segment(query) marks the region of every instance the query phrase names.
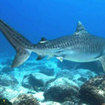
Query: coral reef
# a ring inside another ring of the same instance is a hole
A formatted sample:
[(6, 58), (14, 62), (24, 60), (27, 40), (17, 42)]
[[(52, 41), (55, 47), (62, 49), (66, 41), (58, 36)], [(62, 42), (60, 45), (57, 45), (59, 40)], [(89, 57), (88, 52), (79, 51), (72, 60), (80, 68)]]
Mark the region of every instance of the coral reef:
[(14, 99), (13, 105), (39, 105), (39, 102), (31, 95), (25, 94), (21, 94), (23, 95), (19, 95), (16, 99)]
[(88, 81), (82, 86), (81, 85), (80, 93), (80, 97), (82, 100), (83, 101), (90, 104), (91, 105), (102, 105), (102, 103), (105, 103), (105, 75), (100, 75), (102, 76), (98, 76), (93, 78)]

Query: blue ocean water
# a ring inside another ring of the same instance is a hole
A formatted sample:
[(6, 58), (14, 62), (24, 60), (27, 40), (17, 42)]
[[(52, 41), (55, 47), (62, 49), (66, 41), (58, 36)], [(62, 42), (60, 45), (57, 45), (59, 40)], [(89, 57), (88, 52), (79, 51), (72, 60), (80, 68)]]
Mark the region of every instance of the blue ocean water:
[[(78, 0), (29, 0), (31, 1), (27, 0), (5, 0), (7, 1), (0, 0), (0, 19), (4, 20), (6, 22), (12, 27), (29, 39), (31, 41), (34, 43), (37, 43), (40, 39), (40, 38), (44, 36), (45, 37), (48, 39), (53, 39), (62, 36), (71, 34), (75, 31), (78, 19), (79, 20), (80, 20), (89, 32), (95, 35), (105, 36), (105, 32), (104, 28), (105, 24), (105, 9), (104, 4), (105, 6), (105, 1), (103, 0)], [(7, 47), (10, 49), (10, 52), (13, 51), (12, 47), (11, 47), (3, 36), (4, 35), (1, 35), (0, 42), (0, 51), (4, 53), (6, 51)], [(3, 44), (3, 48), (2, 46)]]
[[(3, 1), (5, 0), (0, 0), (0, 18), (4, 21), (10, 26), (20, 33), (34, 44), (39, 42), (42, 36), (43, 37), (44, 37), (48, 39), (48, 40), (57, 38), (65, 35), (69, 35), (74, 33), (76, 29), (77, 23), (79, 21), (83, 22), (82, 23), (88, 31), (90, 33), (98, 36), (105, 37), (105, 1), (103, 0), (9, 0)], [(75, 86), (80, 87), (83, 83), (83, 81), (85, 81), (99, 74), (97, 72), (99, 68), (100, 69), (101, 73), (102, 68), (100, 64), (98, 68), (90, 64), (88, 64), (88, 68), (87, 70), (87, 66), (81, 69), (78, 64), (70, 63), (66, 61), (63, 63), (59, 62), (58, 60), (53, 58), (50, 60), (45, 59), (40, 61), (36, 61), (35, 59), (36, 59), (35, 55), (31, 56), (30, 59), (21, 66), (17, 68), (13, 69), (12, 69), (8, 67), (12, 64), (12, 60), (15, 54), (15, 50), (13, 48), (0, 31), (0, 75), (1, 77), (1, 72), (4, 72), (3, 76), (5, 77), (5, 74), (9, 79), (9, 75), (11, 75), (15, 77), (19, 83), (19, 89), (13, 90), (10, 87), (9, 89), (15, 93), (13, 96), (8, 96), (7, 94), (7, 98), (9, 99), (13, 98), (19, 94), (15, 92), (20, 91), (20, 93), (25, 93), (31, 92), (29, 93), (34, 93), (34, 92), (30, 90), (30, 91), (22, 87), (21, 82), (23, 83), (25, 78), (29, 75), (35, 73), (39, 73), (46, 74), (52, 76), (52, 75), (59, 79), (61, 77), (65, 77), (71, 80), (72, 81), (68, 82), (68, 80), (64, 79), (66, 81), (71, 84)], [(75, 69), (77, 66), (79, 69), (76, 72)], [(47, 80), (48, 78), (43, 76), (43, 78), (47, 78), (46, 81), (48, 82)], [(9, 95), (8, 89), (6, 91)], [(94, 64), (98, 66), (98, 63)], [(40, 90), (38, 87), (39, 91), (37, 92), (40, 92)], [(35, 84), (31, 84), (29, 85), (33, 85)], [(44, 71), (40, 71), (43, 70), (44, 68)], [(49, 70), (50, 72), (47, 71)], [(81, 78), (84, 77), (86, 78)]]

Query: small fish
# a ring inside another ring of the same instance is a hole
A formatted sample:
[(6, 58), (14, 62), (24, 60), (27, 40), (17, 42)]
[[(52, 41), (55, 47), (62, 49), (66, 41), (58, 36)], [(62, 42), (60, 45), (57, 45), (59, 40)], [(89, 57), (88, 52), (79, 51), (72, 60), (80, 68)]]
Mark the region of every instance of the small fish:
[(90, 62), (99, 60), (101, 63), (104, 70), (105, 72), (105, 38), (100, 37), (98, 36), (92, 35), (88, 32), (87, 31), (84, 27), (80, 21), (78, 22), (76, 30), (72, 35), (65, 36), (52, 40), (47, 40), (46, 38), (42, 38), (39, 43), (35, 44), (33, 44), (24, 37), (19, 33), (17, 32), (9, 26), (4, 22), (1, 19), (0, 21), (0, 30), (11, 44), (15, 49), (17, 53), (16, 54), (15, 58), (12, 64), (12, 67), (17, 67), (24, 63), (29, 57), (31, 54), (33, 52), (37, 54), (38, 54), (38, 56), (37, 60), (43, 59), (46, 56), (48, 56), (48, 58), (55, 57), (61, 61), (66, 60), (77, 62)]

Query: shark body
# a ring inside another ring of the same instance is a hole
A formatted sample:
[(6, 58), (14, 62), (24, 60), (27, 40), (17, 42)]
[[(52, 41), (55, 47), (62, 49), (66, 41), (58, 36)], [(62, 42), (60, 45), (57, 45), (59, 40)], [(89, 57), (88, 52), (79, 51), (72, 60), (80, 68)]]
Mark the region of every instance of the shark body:
[(41, 39), (39, 43), (35, 44), (33, 44), (24, 37), (19, 33), (17, 32), (9, 26), (4, 22), (1, 19), (0, 22), (0, 30), (15, 49), (17, 53), (16, 54), (15, 58), (13, 62), (12, 67), (17, 67), (24, 63), (29, 57), (30, 56), (32, 52), (34, 52), (38, 54), (38, 56), (37, 60), (44, 58), (46, 56), (48, 56), (48, 58), (55, 57), (61, 61), (63, 61), (63, 59), (78, 62), (90, 62), (99, 60), (100, 61), (102, 65), (104, 70), (105, 70), (105, 39), (98, 36), (92, 35), (89, 33), (87, 31), (84, 27), (80, 21), (78, 22), (76, 30), (74, 34), (72, 35), (65, 36), (52, 40), (47, 40), (44, 38)]

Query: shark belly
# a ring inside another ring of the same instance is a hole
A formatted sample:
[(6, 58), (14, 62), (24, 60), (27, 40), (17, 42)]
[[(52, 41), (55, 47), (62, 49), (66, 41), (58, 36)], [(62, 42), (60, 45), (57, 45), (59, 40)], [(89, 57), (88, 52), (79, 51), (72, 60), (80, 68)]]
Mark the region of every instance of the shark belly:
[(67, 54), (65, 58), (63, 59), (76, 62), (89, 62), (98, 60), (97, 56), (99, 55), (97, 54), (83, 54), (78, 53), (74, 54)]
[(66, 60), (77, 62), (89, 62), (98, 60), (101, 56), (101, 54), (97, 52), (96, 54), (96, 52), (94, 53), (85, 52), (78, 50), (80, 51), (76, 50), (72, 50), (64, 49), (64, 50), (60, 52), (60, 50), (58, 54), (57, 52), (56, 55), (57, 57), (61, 57)]

